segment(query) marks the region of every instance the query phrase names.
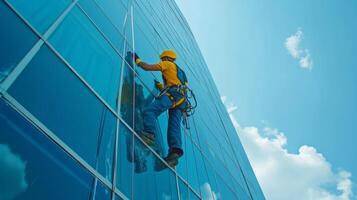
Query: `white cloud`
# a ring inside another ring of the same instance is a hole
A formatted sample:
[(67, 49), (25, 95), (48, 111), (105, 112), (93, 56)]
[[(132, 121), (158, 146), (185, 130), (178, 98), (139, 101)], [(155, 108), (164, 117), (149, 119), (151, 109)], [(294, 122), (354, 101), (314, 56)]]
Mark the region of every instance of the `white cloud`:
[(312, 61), (311, 56), (308, 50), (305, 50), (305, 54), (304, 56), (300, 58), (299, 62), (301, 67), (304, 68), (308, 69), (312, 69), (313, 62)]
[(202, 198), (205, 200), (217, 200), (221, 199), (220, 194), (215, 192), (216, 191), (213, 191), (209, 183), (205, 182), (207, 183), (204, 183), (201, 187), (202, 194)]
[(28, 185), (25, 178), (25, 171), (26, 165), (17, 154), (12, 153), (8, 145), (0, 144), (0, 200), (6, 200), (13, 199), (19, 194), (23, 192), (27, 189)]
[(303, 49), (301, 46), (301, 42), (303, 38), (303, 33), (301, 30), (301, 28), (298, 28), (297, 32), (295, 34), (288, 37), (285, 42), (285, 46), (287, 49), (289, 53), (294, 59), (298, 59), (299, 61), (300, 67), (306, 69), (312, 69), (313, 63), (310, 53), (308, 49)]
[(302, 39), (303, 34), (301, 30), (299, 29), (295, 34), (291, 36), (286, 39), (286, 43), (285, 44), (287, 49), (291, 55), (295, 58), (299, 58), (301, 53), (300, 47), (300, 43)]
[[(326, 160), (324, 156), (311, 146), (303, 145), (299, 148), (298, 153), (291, 153), (286, 148), (288, 140), (285, 134), (274, 128), (266, 127), (261, 130), (255, 127), (241, 127), (231, 111), (230, 116), (248, 156), (258, 180), (267, 199), (282, 200), (302, 200), (349, 200), (353, 198), (352, 188), (351, 173), (340, 169), (338, 173), (333, 171), (330, 163)], [(226, 110), (232, 110), (228, 105)]]

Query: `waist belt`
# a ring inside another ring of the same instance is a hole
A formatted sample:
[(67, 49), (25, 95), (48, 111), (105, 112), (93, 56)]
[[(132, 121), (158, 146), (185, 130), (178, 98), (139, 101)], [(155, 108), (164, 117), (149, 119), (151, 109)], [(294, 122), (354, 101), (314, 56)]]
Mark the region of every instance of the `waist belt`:
[[(171, 109), (179, 106), (184, 103), (186, 99), (185, 91), (185, 87), (184, 85), (180, 85), (178, 86), (173, 86), (165, 87), (160, 93), (158, 97), (159, 98), (164, 95), (169, 97), (169, 98), (173, 103), (173, 105), (171, 107)], [(179, 96), (178, 98), (176, 97)]]

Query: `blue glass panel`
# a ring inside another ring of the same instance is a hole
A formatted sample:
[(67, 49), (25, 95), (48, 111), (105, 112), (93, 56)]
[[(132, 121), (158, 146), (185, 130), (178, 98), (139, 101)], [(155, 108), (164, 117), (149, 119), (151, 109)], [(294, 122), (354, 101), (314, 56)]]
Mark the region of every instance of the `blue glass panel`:
[(114, 142), (116, 120), (113, 115), (88, 89), (46, 46), (44, 46), (33, 59), (14, 83), (9, 89), (9, 93), (48, 128), (75, 151), (91, 165), (102, 173), (104, 177), (111, 179), (112, 169), (112, 159)]
[(0, 25), (1, 29), (0, 34), (0, 53), (1, 57), (0, 62), (0, 82), (7, 76), (18, 63), (25, 55), (35, 43), (38, 39), (33, 33), (8, 7), (3, 1), (0, 1)]
[[(160, 62), (159, 55), (159, 54), (156, 50), (152, 44), (154, 41), (155, 43), (154, 38), (151, 38), (147, 37), (143, 30), (135, 23), (134, 29), (135, 31), (135, 49), (138, 54), (143, 61), (151, 64), (158, 63)], [(162, 82), (161, 73), (159, 72), (153, 72), (145, 71), (139, 67), (138, 68), (137, 66), (136, 71), (139, 75), (141, 80), (148, 86), (150, 87), (154, 86), (153, 81), (155, 78), (160, 81)]]
[[(205, 169), (206, 167), (208, 177), (210, 182), (209, 183), (209, 188), (212, 192), (215, 197), (214, 199), (217, 199), (218, 193), (218, 185), (216, 179), (215, 172), (212, 167), (208, 162), (206, 159), (203, 159), (205, 163), (204, 162), (205, 166)], [(208, 185), (207, 185), (203, 187), (208, 187)]]
[(180, 176), (184, 178), (186, 180), (188, 180), (188, 169), (189, 165), (192, 165), (192, 163), (188, 163), (187, 156), (191, 155), (189, 154), (191, 153), (187, 152), (187, 141), (189, 136), (183, 133), (182, 138), (182, 148), (184, 152), (184, 155), (180, 158), (179, 165), (176, 166), (176, 169)]
[(112, 195), (112, 192), (110, 188), (106, 187), (97, 179), (95, 179), (92, 183), (91, 187), (91, 191), (92, 191), (91, 195), (89, 199), (106, 200), (110, 200)]
[(0, 100), (0, 128), (1, 132), (0, 137), (0, 199), (14, 199), (19, 200), (34, 199), (43, 200), (48, 199), (59, 200), (68, 199), (87, 200), (91, 197), (95, 197), (95, 199), (109, 199), (108, 192), (98, 192), (104, 188), (99, 182), (96, 186), (93, 184), (95, 179), (75, 161), (61, 148), (47, 137), (2, 100)]
[(189, 199), (192, 200), (198, 200), (200, 199), (199, 196), (198, 196), (188, 187), (186, 183), (185, 183), (181, 180), (179, 178), (179, 185), (180, 195), (180, 199), (185, 200)]
[(117, 168), (117, 174), (116, 185), (119, 190), (125, 195), (129, 198), (131, 198), (132, 194), (133, 176), (134, 170), (145, 170), (145, 163), (138, 161), (140, 155), (134, 155), (134, 148), (136, 148), (134, 142), (134, 137), (132, 132), (124, 125), (120, 122), (118, 135), (119, 139), (118, 144)]
[(190, 185), (199, 193), (200, 191), (200, 186), (199, 182), (198, 173), (197, 171), (202, 171), (203, 169), (198, 168), (197, 162), (196, 159), (193, 148), (193, 145), (191, 140), (190, 137), (187, 137), (186, 140), (186, 148), (184, 151), (184, 156), (187, 161), (187, 180)]
[(134, 193), (133, 199), (162, 199), (164, 200), (169, 198), (173, 200), (178, 199), (178, 193), (176, 185), (176, 177), (174, 173), (170, 169), (165, 169), (166, 165), (157, 157), (148, 150), (140, 140), (135, 137), (135, 145), (136, 145), (134, 153), (136, 155), (142, 155), (137, 159), (136, 164), (141, 163), (146, 165), (145, 170), (138, 172), (134, 173), (134, 187), (133, 189)]
[[(106, 15), (112, 22), (117, 28), (118, 30), (122, 31), (124, 27), (123, 27), (127, 12), (127, 9), (123, 3), (124, 2), (122, 2), (118, 0), (107, 0), (105, 1), (96, 1), (96, 2), (100, 7)], [(129, 28), (131, 23), (129, 17), (130, 13), (129, 13), (126, 20), (126, 25), (130, 25), (128, 26)]]
[(73, 1), (69, 0), (33, 0), (29, 1), (25, 0), (8, 0), (16, 9), (16, 10), (20, 12), (22, 16), (24, 16), (39, 32), (44, 33), (51, 25), (62, 13), (69, 5)]
[(181, 180), (179, 178), (178, 182), (179, 180), (179, 187), (180, 195), (180, 199), (190, 199), (190, 190), (188, 186)]
[(206, 186), (207, 187), (211, 187), (210, 184), (210, 182), (205, 165), (204, 164), (203, 158), (201, 153), (198, 149), (197, 146), (193, 145), (194, 157), (195, 155), (196, 162), (197, 172), (199, 184), (201, 194), (203, 197), (209, 195), (205, 193)]
[(119, 83), (122, 59), (119, 56), (88, 19), (76, 6), (65, 19), (55, 32), (50, 38), (50, 42), (61, 54), (92, 87), (114, 108), (115, 108)]
[[(123, 30), (115, 26), (112, 21), (108, 18), (107, 13), (105, 13), (103, 9), (99, 6), (97, 2), (92, 0), (80, 0), (79, 3), (80, 6), (85, 12), (94, 22), (109, 39), (111, 42), (122, 55), (123, 48), (124, 46), (123, 41), (124, 43), (124, 38), (122, 34)], [(120, 13), (121, 10), (118, 10), (117, 12), (118, 17), (126, 13)], [(104, 1), (99, 1), (102, 2)]]
[(222, 180), (219, 176), (216, 176), (217, 184), (219, 191), (216, 192), (219, 194), (222, 199), (236, 199), (249, 200), (252, 198), (249, 198), (248, 194), (244, 192), (241, 192), (243, 191), (238, 189), (240, 188), (234, 188), (234, 192), (228, 187), (227, 183)]
[[(159, 95), (159, 90), (155, 87), (153, 79), (150, 80), (151, 84), (149, 85), (145, 84), (142, 80), (142, 76), (136, 76), (135, 85), (135, 128), (136, 132), (140, 133), (143, 129), (143, 120), (142, 116), (143, 114), (143, 110), (148, 106), (155, 100), (155, 96)], [(166, 134), (167, 124), (167, 116), (166, 112), (159, 117), (156, 129), (157, 131), (155, 140), (156, 142), (156, 150), (159, 155), (163, 157), (165, 156), (168, 149), (167, 144)], [(148, 72), (144, 75), (150, 75)]]

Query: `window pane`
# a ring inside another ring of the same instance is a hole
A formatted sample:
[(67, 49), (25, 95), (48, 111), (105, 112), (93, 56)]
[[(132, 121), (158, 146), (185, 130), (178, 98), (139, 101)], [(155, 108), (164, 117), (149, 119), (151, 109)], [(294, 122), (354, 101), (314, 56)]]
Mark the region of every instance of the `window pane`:
[(200, 192), (200, 188), (198, 176), (198, 172), (196, 171), (202, 171), (203, 169), (198, 168), (198, 167), (195, 155), (193, 149), (193, 145), (191, 139), (188, 138), (190, 137), (187, 137), (186, 142), (186, 148), (184, 154), (185, 159), (186, 157), (187, 163), (187, 180), (190, 185), (199, 193)]
[(164, 164), (139, 140), (133, 134), (131, 131), (121, 124), (119, 128), (119, 144), (117, 178), (117, 188), (129, 198), (138, 199), (165, 199), (165, 197), (175, 197), (171, 199), (177, 199), (177, 194), (175, 176), (173, 172), (167, 169), (163, 169)]
[[(119, 93), (120, 101), (120, 115), (123, 120), (126, 121), (129, 126), (133, 127), (134, 125), (134, 121), (136, 121), (134, 118), (134, 73), (128, 65), (123, 61), (121, 65), (122, 65), (122, 79), (121, 81), (122, 83), (120, 87), (120, 95)], [(129, 54), (124, 58), (129, 59)], [(135, 119), (137, 116), (139, 115), (135, 115)]]
[(127, 128), (124, 124), (120, 123), (119, 128), (119, 133), (118, 137), (119, 137), (118, 145), (117, 168), (117, 176), (116, 185), (119, 190), (126, 196), (131, 200), (132, 192), (133, 179), (134, 165), (138, 168), (139, 167), (144, 168), (144, 163), (140, 167), (137, 160), (139, 158), (135, 155), (134, 157), (134, 141), (132, 132)]
[(193, 150), (196, 161), (197, 172), (199, 184), (201, 194), (203, 198), (206, 196), (208, 197), (208, 196), (212, 195), (211, 192), (207, 192), (207, 188), (211, 188), (210, 181), (207, 172), (206, 167), (205, 167), (201, 152), (198, 150), (197, 146), (193, 145)]
[[(194, 200), (199, 200), (200, 198), (186, 185), (183, 181), (179, 179), (180, 198), (180, 199), (185, 200), (189, 199)], [(220, 198), (217, 198), (213, 200), (217, 200)]]
[(69, 5), (72, 0), (30, 0), (32, 1), (24, 0), (8, 0), (21, 14), (23, 16), (40, 32), (43, 33), (47, 30)]
[[(116, 48), (121, 54), (122, 52), (124, 39), (122, 33), (122, 28), (120, 27), (116, 27), (110, 19), (108, 18), (107, 13), (104, 13), (103, 9), (98, 4), (99, 2), (91, 0), (80, 0), (79, 3), (80, 6), (86, 13), (90, 17), (106, 36)], [(120, 16), (125, 15), (125, 11), (118, 10), (117, 12), (117, 16)], [(122, 12), (124, 13), (119, 13)]]
[(100, 188), (103, 188), (99, 182), (95, 188), (93, 182), (94, 178), (56, 144), (47, 137), (8, 105), (0, 99), (0, 128), (1, 132), (0, 137), (0, 199), (14, 199), (18, 200), (37, 199), (49, 199), (58, 200), (69, 199), (88, 200), (92, 195), (99, 199), (109, 199), (106, 193), (98, 192)]
[(1, 57), (0, 62), (0, 82), (5, 78), (32, 47), (38, 39), (33, 33), (8, 7), (3, 1), (0, 1), (0, 26), (2, 29), (0, 32), (0, 53)]
[(165, 166), (160, 159), (159, 159), (147, 149), (141, 141), (135, 137), (135, 149), (134, 154), (139, 156), (135, 164), (141, 164), (145, 163), (146, 167), (146, 170), (134, 173), (134, 194), (133, 199), (162, 199), (164, 200), (169, 198), (173, 200), (178, 199), (177, 192), (176, 181), (176, 177), (174, 173), (169, 169), (163, 169), (163, 166)]
[(114, 108), (115, 108), (120, 76), (120, 72), (121, 60), (119, 56), (91, 23), (87, 17), (76, 6), (66, 18), (56, 31), (50, 38), (51, 43), (61, 54), (92, 87)]
[[(123, 29), (124, 22), (127, 11), (126, 7), (123, 4), (123, 3), (117, 0), (107, 0), (105, 1), (96, 1), (97, 5), (98, 4), (108, 17), (118, 29), (118, 30), (122, 31)], [(129, 14), (128, 15), (126, 24), (129, 25), (130, 25), (130, 21)]]
[(116, 119), (107, 109), (61, 61), (45, 46), (44, 46), (33, 59), (10, 88), (9, 93), (21, 104), (62, 140), (91, 165), (102, 173), (104, 177), (111, 179), (112, 159), (114, 142)]

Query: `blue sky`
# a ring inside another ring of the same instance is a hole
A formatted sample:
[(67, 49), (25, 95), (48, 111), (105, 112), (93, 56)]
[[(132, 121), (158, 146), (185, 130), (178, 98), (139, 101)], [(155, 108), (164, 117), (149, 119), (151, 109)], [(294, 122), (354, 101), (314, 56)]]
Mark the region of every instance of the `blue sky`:
[[(322, 0), (280, 1), (202, 0), (176, 0), (189, 23), (222, 96), (226, 96), (225, 105), (238, 108), (230, 115), (238, 124), (237, 128), (243, 132), (247, 131), (252, 137), (255, 129), (260, 139), (269, 138), (273, 148), (277, 147), (275, 141), (279, 141), (278, 146), (282, 152), (281, 156), (303, 158), (306, 152), (322, 164), (331, 168), (323, 175), (312, 182), (311, 187), (319, 187), (319, 192), (330, 192), (334, 199), (357, 199), (355, 195), (339, 189), (339, 185), (347, 184), (348, 180), (354, 182), (350, 187), (356, 194), (357, 172), (356, 146), (357, 136), (355, 128), (357, 121), (356, 113), (357, 109), (357, 39), (357, 1), (330, 1)], [(266, 196), (276, 198), (273, 190), (267, 189), (266, 183), (261, 183)], [(251, 157), (258, 155), (253, 148), (250, 159), (255, 160), (257, 164), (251, 163), (254, 167), (265, 162)], [(254, 147), (249, 141), (245, 144), (250, 147)], [(341, 176), (345, 171), (351, 174)], [(332, 181), (333, 177), (339, 177)]]

